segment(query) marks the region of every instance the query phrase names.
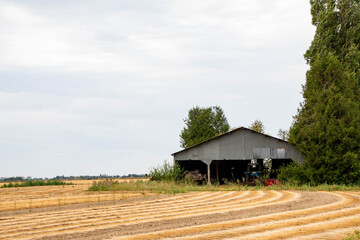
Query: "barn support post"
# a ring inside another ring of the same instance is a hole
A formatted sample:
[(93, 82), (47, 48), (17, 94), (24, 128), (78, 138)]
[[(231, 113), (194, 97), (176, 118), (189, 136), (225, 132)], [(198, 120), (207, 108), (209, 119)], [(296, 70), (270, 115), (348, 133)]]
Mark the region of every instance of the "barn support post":
[(208, 160), (208, 159), (206, 160), (199, 160), (201, 161), (205, 164), (207, 165), (207, 184), (210, 185), (211, 185), (211, 180), (210, 182), (211, 177), (210, 172), (210, 167), (212, 160)]
[(216, 168), (216, 174), (217, 182), (220, 183), (219, 174), (219, 165), (220, 161), (218, 159), (216, 162), (215, 160)]
[(211, 161), (208, 165), (207, 163), (207, 173), (208, 171), (207, 178), (208, 176), (207, 183), (209, 185), (211, 185), (210, 176), (210, 167)]

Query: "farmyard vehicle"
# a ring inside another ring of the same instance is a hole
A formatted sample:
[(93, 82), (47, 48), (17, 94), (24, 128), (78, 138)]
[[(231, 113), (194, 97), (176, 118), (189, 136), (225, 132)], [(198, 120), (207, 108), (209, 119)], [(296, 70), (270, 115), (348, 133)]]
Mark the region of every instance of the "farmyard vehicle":
[(263, 159), (263, 161), (259, 163), (256, 159), (252, 159), (250, 163), (248, 163), (247, 170), (245, 174), (244, 184), (254, 186), (258, 184), (265, 184), (266, 186), (277, 185), (279, 184), (279, 181), (275, 178), (277, 178), (278, 170), (280, 169), (276, 169), (272, 168), (272, 160), (270, 159)]
[(206, 174), (204, 174), (200, 173), (198, 169), (191, 171), (187, 171), (186, 175), (190, 177), (193, 181), (199, 183), (203, 183), (206, 179)]
[(253, 186), (256, 185), (256, 179), (259, 179), (261, 182), (263, 177), (262, 164), (261, 164), (255, 159), (251, 159), (251, 160), (250, 164), (249, 162), (247, 168), (247, 172), (243, 173), (245, 174), (245, 184)]

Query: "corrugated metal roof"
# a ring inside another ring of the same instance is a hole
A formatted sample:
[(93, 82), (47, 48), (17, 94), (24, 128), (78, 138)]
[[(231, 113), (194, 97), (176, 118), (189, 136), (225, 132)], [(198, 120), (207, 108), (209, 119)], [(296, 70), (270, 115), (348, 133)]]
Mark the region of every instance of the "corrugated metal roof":
[(243, 127), (239, 127), (224, 133), (222, 133), (214, 137), (203, 141), (199, 143), (184, 149), (171, 154), (173, 156), (178, 153), (185, 151), (192, 148), (196, 147), (205, 143), (213, 140), (224, 136), (240, 130), (246, 130), (269, 137), (281, 141), (288, 143), (287, 141), (281, 139), (265, 134), (258, 132), (248, 128)]

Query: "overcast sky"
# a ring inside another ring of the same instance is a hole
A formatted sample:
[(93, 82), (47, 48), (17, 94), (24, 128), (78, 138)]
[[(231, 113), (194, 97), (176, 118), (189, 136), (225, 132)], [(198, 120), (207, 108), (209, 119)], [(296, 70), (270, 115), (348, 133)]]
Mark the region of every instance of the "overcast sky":
[(179, 136), (189, 109), (197, 105), (203, 107), (218, 105), (223, 108), (231, 127), (248, 126), (257, 118), (264, 123), (266, 133), (276, 136), (279, 128), (288, 129), (302, 100), (301, 85), (305, 83), (305, 73), (308, 68), (302, 56), (310, 44), (315, 30), (311, 23), (310, 6), (307, 0), (236, 0), (231, 1), (197, 0), (164, 0), (78, 1), (18, 0), (0, 1), (0, 177), (14, 176), (53, 177), (57, 175), (82, 175), (148, 173), (150, 168), (161, 164), (165, 159), (172, 161), (171, 153), (181, 150)]

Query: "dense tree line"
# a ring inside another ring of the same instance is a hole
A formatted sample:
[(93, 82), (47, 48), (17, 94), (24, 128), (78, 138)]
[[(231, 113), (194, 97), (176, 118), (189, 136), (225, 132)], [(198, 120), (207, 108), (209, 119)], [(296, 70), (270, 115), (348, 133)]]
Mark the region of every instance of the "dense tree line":
[(303, 96), (304, 100), (299, 109), (289, 133), (289, 142), (295, 145), (299, 151), (305, 155), (306, 159), (303, 165), (299, 166), (295, 164), (283, 170), (280, 176), (284, 179), (291, 179), (303, 183), (353, 184), (360, 183), (360, 166), (359, 162), (360, 152), (360, 7), (359, 0), (311, 0), (312, 23), (317, 29), (311, 45), (304, 55), (306, 61), (310, 67), (306, 75), (306, 82), (303, 88)]

